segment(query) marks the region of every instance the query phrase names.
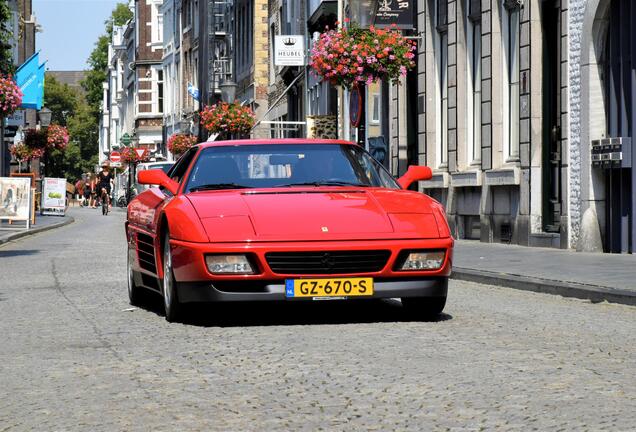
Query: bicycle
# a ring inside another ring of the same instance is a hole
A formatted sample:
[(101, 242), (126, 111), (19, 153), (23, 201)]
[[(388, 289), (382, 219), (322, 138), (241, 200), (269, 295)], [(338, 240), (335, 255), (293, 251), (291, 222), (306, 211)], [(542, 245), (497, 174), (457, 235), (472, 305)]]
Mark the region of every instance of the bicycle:
[(110, 199), (106, 188), (102, 188), (101, 191), (101, 199), (102, 213), (103, 215), (107, 215), (109, 211)]

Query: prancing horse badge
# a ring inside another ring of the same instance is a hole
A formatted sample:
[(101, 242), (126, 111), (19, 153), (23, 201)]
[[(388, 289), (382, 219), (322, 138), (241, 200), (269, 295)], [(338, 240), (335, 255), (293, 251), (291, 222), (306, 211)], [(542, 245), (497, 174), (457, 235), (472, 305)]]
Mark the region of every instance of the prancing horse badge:
[(321, 228), (322, 232), (327, 232), (329, 231), (328, 228), (329, 227), (323, 227)]

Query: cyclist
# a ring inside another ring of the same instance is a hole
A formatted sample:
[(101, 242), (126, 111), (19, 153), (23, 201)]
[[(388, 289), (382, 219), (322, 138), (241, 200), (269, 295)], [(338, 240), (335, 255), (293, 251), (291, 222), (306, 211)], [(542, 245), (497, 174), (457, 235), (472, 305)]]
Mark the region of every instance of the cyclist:
[(105, 189), (106, 193), (106, 199), (107, 197), (109, 208), (111, 204), (110, 197), (111, 191), (113, 182), (114, 182), (113, 176), (110, 170), (110, 165), (105, 161), (102, 165), (102, 170), (98, 175), (98, 185), (97, 190), (100, 197)]

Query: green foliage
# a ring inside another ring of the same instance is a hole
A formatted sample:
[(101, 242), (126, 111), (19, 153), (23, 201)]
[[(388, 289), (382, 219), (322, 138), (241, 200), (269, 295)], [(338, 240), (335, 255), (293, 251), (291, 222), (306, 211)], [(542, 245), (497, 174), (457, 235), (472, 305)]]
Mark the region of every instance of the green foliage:
[(81, 96), (76, 91), (66, 84), (60, 83), (54, 76), (48, 75), (45, 80), (44, 102), (44, 106), (48, 107), (52, 112), (52, 123), (58, 124), (63, 126), (67, 126), (67, 118), (75, 113), (77, 107), (81, 100)]
[(121, 26), (125, 24), (133, 17), (133, 13), (126, 4), (122, 3), (118, 3), (115, 8), (112, 12), (111, 17), (105, 22), (107, 34), (112, 36), (113, 26)]
[(6, 1), (0, 0), (0, 73), (7, 75), (7, 74), (11, 74), (15, 71), (12, 56), (11, 46), (9, 42), (13, 34), (13, 33), (10, 23), (12, 16), (11, 12)]
[(98, 161), (98, 122), (86, 100), (78, 92), (67, 85), (59, 82), (54, 77), (49, 75), (45, 81), (45, 104), (52, 112), (52, 123), (63, 125), (68, 128), (70, 139), (69, 143), (63, 151), (53, 150), (49, 152), (46, 162), (46, 173), (50, 176), (68, 178), (71, 182), (80, 177), (83, 173), (93, 170)]

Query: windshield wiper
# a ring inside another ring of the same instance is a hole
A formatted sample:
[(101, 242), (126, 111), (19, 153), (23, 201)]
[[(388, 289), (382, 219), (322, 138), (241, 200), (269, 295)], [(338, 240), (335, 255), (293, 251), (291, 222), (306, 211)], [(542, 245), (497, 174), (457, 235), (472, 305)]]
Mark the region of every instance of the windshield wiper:
[(190, 188), (189, 191), (191, 192), (207, 190), (235, 189), (245, 189), (251, 187), (235, 183), (217, 183), (215, 184), (209, 184), (197, 186)]
[(342, 181), (316, 181), (314, 182), (307, 182), (295, 183), (279, 185), (278, 187), (286, 187), (307, 186), (344, 186), (365, 187), (369, 187), (369, 185), (358, 183)]

